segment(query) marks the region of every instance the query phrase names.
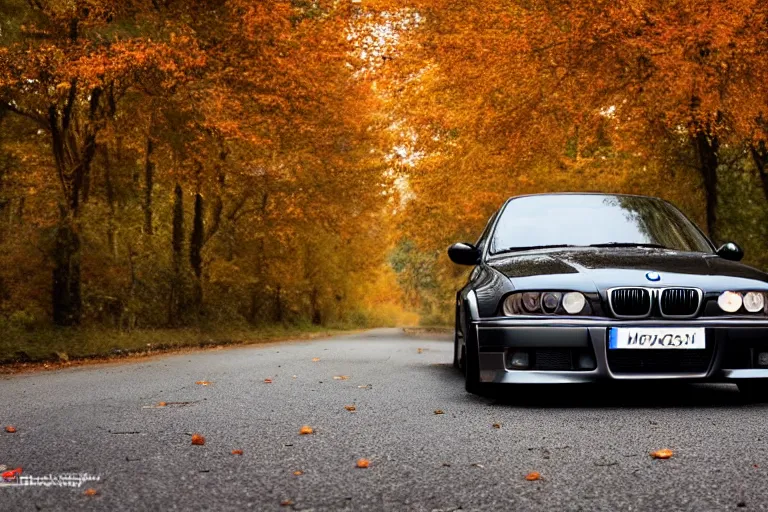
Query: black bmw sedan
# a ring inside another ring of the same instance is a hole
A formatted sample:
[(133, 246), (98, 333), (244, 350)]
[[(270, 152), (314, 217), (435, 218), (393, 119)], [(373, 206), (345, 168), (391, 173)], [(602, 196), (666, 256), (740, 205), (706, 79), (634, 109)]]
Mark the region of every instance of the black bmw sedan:
[(511, 198), (493, 215), (476, 244), (456, 243), (447, 252), (454, 263), (474, 266), (467, 284), (457, 293), (454, 364), (464, 370), (468, 392), (481, 393), (490, 384), (578, 383), (605, 380), (650, 380), (669, 379), (735, 383), (749, 399), (768, 399), (768, 274), (740, 263), (744, 252), (732, 242), (717, 249), (703, 233), (673, 205), (661, 199), (640, 196), (593, 194), (546, 194)]

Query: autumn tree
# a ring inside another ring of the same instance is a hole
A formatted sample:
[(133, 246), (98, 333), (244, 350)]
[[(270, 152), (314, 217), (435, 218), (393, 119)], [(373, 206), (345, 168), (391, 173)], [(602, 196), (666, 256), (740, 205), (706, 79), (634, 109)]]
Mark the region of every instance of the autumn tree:
[(166, 41), (154, 41), (149, 37), (121, 37), (121, 30), (128, 32), (126, 25), (152, 8), (151, 4), (143, 5), (139, 2), (114, 3), (53, 1), (24, 4), (28, 16), (18, 28), (20, 34), (16, 40), (0, 49), (0, 108), (29, 119), (48, 134), (52, 157), (51, 169), (58, 178), (61, 193), (58, 203), (59, 218), (52, 255), (53, 263), (52, 305), (54, 322), (63, 325), (79, 324), (82, 315), (80, 218), (83, 204), (88, 202), (91, 194), (92, 172), (99, 134), (108, 119), (115, 116), (121, 97), (147, 77), (161, 75), (163, 87), (172, 87), (184, 79), (187, 71), (204, 63), (203, 56), (196, 53), (194, 41), (183, 35), (168, 34)]

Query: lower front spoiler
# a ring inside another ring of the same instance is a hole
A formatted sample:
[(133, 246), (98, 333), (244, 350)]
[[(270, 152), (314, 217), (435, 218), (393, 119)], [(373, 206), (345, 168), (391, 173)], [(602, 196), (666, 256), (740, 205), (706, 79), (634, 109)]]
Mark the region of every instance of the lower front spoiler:
[[(562, 384), (591, 383), (603, 381), (654, 381), (673, 380), (691, 382), (737, 382), (744, 379), (768, 379), (768, 367), (756, 368), (756, 354), (760, 351), (768, 351), (768, 321), (735, 319), (699, 319), (682, 322), (664, 321), (636, 321), (631, 323), (601, 319), (592, 322), (588, 319), (539, 319), (498, 319), (473, 323), (478, 342), (479, 381), (483, 383), (512, 384)], [(611, 368), (608, 355), (608, 328), (621, 326), (674, 327), (706, 327), (708, 345), (713, 349), (709, 363), (694, 371), (632, 372), (628, 373)], [(536, 369), (524, 370), (507, 368), (509, 351), (538, 349), (591, 350), (596, 361), (594, 369), (562, 371)]]
[(751, 369), (721, 370), (718, 374), (707, 377), (700, 377), (688, 374), (649, 374), (626, 376), (602, 376), (596, 371), (544, 371), (496, 370), (484, 370), (481, 356), (480, 381), (484, 383), (513, 384), (571, 384), (603, 382), (607, 380), (632, 381), (646, 380), (651, 381), (667, 380), (671, 379), (685, 382), (736, 383), (741, 379), (768, 379), (768, 369)]

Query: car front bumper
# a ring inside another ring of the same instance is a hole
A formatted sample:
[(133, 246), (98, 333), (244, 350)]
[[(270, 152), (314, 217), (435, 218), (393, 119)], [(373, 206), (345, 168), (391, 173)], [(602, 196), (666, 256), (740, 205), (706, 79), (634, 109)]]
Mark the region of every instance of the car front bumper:
[[(626, 321), (601, 318), (504, 317), (479, 320), (471, 323), (478, 341), (480, 381), (486, 383), (547, 384), (596, 382), (602, 380), (652, 380), (671, 379), (691, 381), (736, 382), (740, 379), (768, 378), (768, 366), (760, 367), (757, 363), (758, 352), (768, 352), (768, 320), (729, 318), (711, 318), (676, 321), (661, 320)], [(707, 353), (694, 354), (697, 360), (691, 362), (692, 350), (612, 350), (608, 348), (608, 332), (611, 327), (702, 327), (706, 329)], [(535, 361), (539, 354), (556, 355), (563, 363), (564, 354), (591, 354), (594, 358), (594, 369), (566, 368), (559, 363), (548, 369), (545, 365), (535, 365), (533, 369), (512, 369), (509, 360), (510, 354), (517, 351), (527, 352)], [(674, 358), (682, 358), (678, 368)], [(633, 366), (633, 358), (637, 358), (637, 364)]]

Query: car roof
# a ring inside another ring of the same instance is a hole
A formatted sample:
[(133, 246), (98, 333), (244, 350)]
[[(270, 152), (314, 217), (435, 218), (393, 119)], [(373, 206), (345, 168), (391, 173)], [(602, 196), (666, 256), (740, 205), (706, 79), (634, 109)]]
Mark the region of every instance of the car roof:
[(594, 192), (551, 192), (547, 193), (537, 193), (512, 196), (506, 200), (509, 201), (520, 198), (529, 197), (563, 196), (565, 195), (570, 196), (595, 196), (618, 197), (634, 197), (665, 201), (657, 196), (653, 196), (638, 194), (614, 193)]

